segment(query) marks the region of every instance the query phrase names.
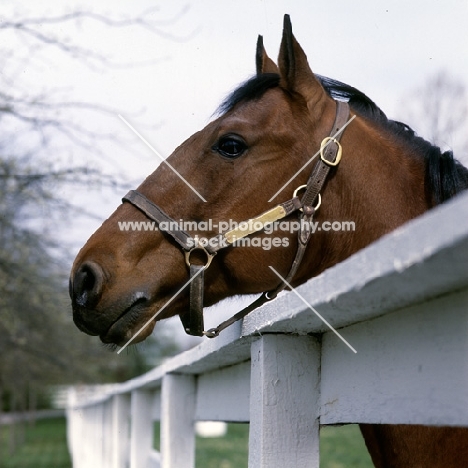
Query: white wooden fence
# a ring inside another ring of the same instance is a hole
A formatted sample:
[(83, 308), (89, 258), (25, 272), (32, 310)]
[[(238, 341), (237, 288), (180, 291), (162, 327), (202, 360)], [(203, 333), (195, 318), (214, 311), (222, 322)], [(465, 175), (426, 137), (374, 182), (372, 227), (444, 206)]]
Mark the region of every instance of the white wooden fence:
[[(208, 340), (140, 377), (118, 385), (106, 396), (85, 401), (74, 401), (68, 409), (68, 439), (74, 467), (189, 468), (194, 466), (194, 421), (203, 420), (249, 422), (249, 468), (319, 467), (319, 425), (341, 423), (397, 423), (468, 426), (468, 193), (411, 222), (299, 288), (298, 292), (329, 321), (356, 350), (356, 355), (293, 293), (285, 294), (226, 330), (216, 339)], [(156, 419), (161, 421), (160, 454), (153, 449), (153, 423)]]

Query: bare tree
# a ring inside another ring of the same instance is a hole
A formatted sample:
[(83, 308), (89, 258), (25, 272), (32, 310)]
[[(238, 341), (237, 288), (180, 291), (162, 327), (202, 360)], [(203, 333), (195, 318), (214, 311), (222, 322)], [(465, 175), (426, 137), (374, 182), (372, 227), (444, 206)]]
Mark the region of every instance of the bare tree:
[[(107, 103), (70, 98), (70, 90), (59, 83), (39, 83), (23, 80), (23, 70), (55, 67), (54, 60), (68, 60), (97, 73), (111, 69), (116, 70), (153, 65), (164, 57), (148, 57), (130, 62), (122, 60), (116, 50), (99, 50), (100, 44), (79, 44), (79, 40), (86, 42), (86, 28), (100, 29), (104, 38), (114, 30), (129, 30), (147, 33), (160, 39), (176, 41), (188, 40), (193, 31), (182, 37), (171, 34), (170, 29), (184, 14), (186, 6), (174, 16), (165, 20), (158, 20), (158, 10), (153, 8), (129, 17), (114, 17), (89, 11), (76, 11), (55, 16), (12, 18), (2, 17), (0, 24), (0, 36), (9, 48), (0, 46), (0, 56), (2, 60), (2, 72), (0, 76), (0, 120), (2, 127), (0, 142), (7, 142), (10, 149), (14, 148), (23, 154), (50, 155), (52, 150), (59, 148), (62, 154), (84, 149), (105, 157), (99, 146), (104, 142), (113, 142), (120, 147), (127, 145), (129, 140), (122, 140), (122, 134), (108, 133), (88, 124), (91, 119), (114, 119), (118, 110)], [(134, 117), (141, 113), (142, 109), (134, 109)], [(27, 144), (24, 137), (27, 133)]]
[(444, 149), (452, 149), (456, 157), (467, 163), (468, 159), (468, 127), (467, 123), (468, 111), (468, 94), (466, 86), (462, 81), (455, 78), (445, 71), (440, 71), (427, 79), (422, 86), (415, 89), (405, 96), (401, 112), (401, 119), (409, 124), (422, 136)]
[[(78, 11), (55, 16), (12, 18), (2, 17), (0, 24), (2, 71), (0, 75), (0, 234), (0, 383), (0, 394), (27, 395), (30, 387), (75, 380), (126, 379), (145, 369), (142, 355), (138, 352), (123, 356), (109, 353), (86, 336), (78, 332), (72, 323), (67, 294), (68, 258), (56, 255), (57, 242), (43, 226), (40, 219), (53, 212), (63, 216), (73, 208), (59, 195), (60, 189), (68, 184), (120, 186), (122, 180), (106, 177), (95, 168), (82, 163), (71, 167), (63, 162), (63, 155), (78, 154), (84, 150), (105, 158), (101, 144), (111, 141), (121, 146), (129, 143), (94, 126), (87, 126), (82, 115), (114, 119), (117, 110), (106, 104), (70, 99), (70, 91), (54, 84), (33, 86), (20, 80), (24, 66), (54, 65), (55, 52), (90, 69), (99, 71), (112, 67), (117, 69), (154, 63), (159, 57), (150, 58), (143, 62), (128, 63), (88, 45), (77, 42), (78, 35), (70, 35), (71, 28), (78, 30), (86, 28), (88, 24), (106, 29), (136, 28), (166, 40), (186, 40), (170, 34), (170, 27), (185, 13), (182, 8), (175, 16), (164, 21), (158, 20), (155, 10), (151, 10), (126, 18), (109, 16), (87, 11)], [(172, 344), (167, 342), (158, 348), (161, 353), (164, 346), (171, 348)], [(16, 41), (7, 40), (5, 35), (13, 35)]]

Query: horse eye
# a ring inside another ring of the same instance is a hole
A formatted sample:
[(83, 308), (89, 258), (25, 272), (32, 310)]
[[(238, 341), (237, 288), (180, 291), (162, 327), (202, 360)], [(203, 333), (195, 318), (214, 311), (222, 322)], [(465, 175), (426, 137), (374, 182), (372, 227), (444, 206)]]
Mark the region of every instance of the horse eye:
[(244, 153), (247, 148), (247, 146), (243, 139), (238, 136), (229, 135), (221, 138), (217, 144), (213, 149), (218, 152), (223, 156), (229, 158), (236, 158), (240, 156)]

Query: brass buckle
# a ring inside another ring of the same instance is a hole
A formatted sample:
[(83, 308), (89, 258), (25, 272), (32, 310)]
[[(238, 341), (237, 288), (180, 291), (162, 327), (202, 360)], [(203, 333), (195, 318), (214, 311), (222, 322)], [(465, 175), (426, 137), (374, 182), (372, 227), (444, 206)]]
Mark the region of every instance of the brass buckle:
[(190, 256), (194, 251), (199, 250), (203, 251), (206, 256), (206, 262), (204, 266), (204, 269), (208, 268), (210, 265), (215, 254), (212, 254), (207, 251), (204, 246), (198, 246), (193, 248), (189, 251), (184, 251), (185, 259), (185, 261), (188, 267), (192, 266), (191, 265), (190, 260)]
[[(340, 143), (334, 138), (330, 137), (327, 137), (322, 140), (320, 148), (320, 157), (323, 162), (329, 166), (333, 167), (338, 165), (341, 160), (342, 154), (342, 147)], [(338, 151), (334, 162), (325, 159), (324, 155), (324, 151), (326, 147), (329, 143), (331, 141), (334, 143), (338, 146)]]
[[(301, 185), (294, 190), (293, 194), (293, 198), (295, 198), (300, 190), (307, 188), (307, 185)], [(321, 205), (321, 196), (319, 192), (318, 196), (318, 200), (316, 205), (314, 208), (315, 211), (317, 211)], [(303, 212), (303, 208), (299, 208), (299, 211)]]

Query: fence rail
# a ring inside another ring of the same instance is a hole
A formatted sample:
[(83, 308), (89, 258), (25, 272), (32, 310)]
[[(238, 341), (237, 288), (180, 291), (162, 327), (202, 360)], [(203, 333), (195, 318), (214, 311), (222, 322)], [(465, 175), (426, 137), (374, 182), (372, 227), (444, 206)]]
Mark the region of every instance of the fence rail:
[[(204, 420), (249, 422), (249, 467), (319, 467), (319, 426), (326, 424), (359, 423), (389, 423), (468, 426), (468, 267), (468, 194), (465, 194), (409, 223), (296, 289), (358, 352), (353, 352), (294, 294), (288, 293), (271, 302), (223, 332), (218, 338), (207, 341), (137, 378), (115, 386), (105, 395), (84, 401), (72, 397), (67, 411), (69, 445), (74, 467), (189, 468), (194, 466), (194, 422)], [(153, 447), (153, 421), (161, 422), (160, 454)]]

